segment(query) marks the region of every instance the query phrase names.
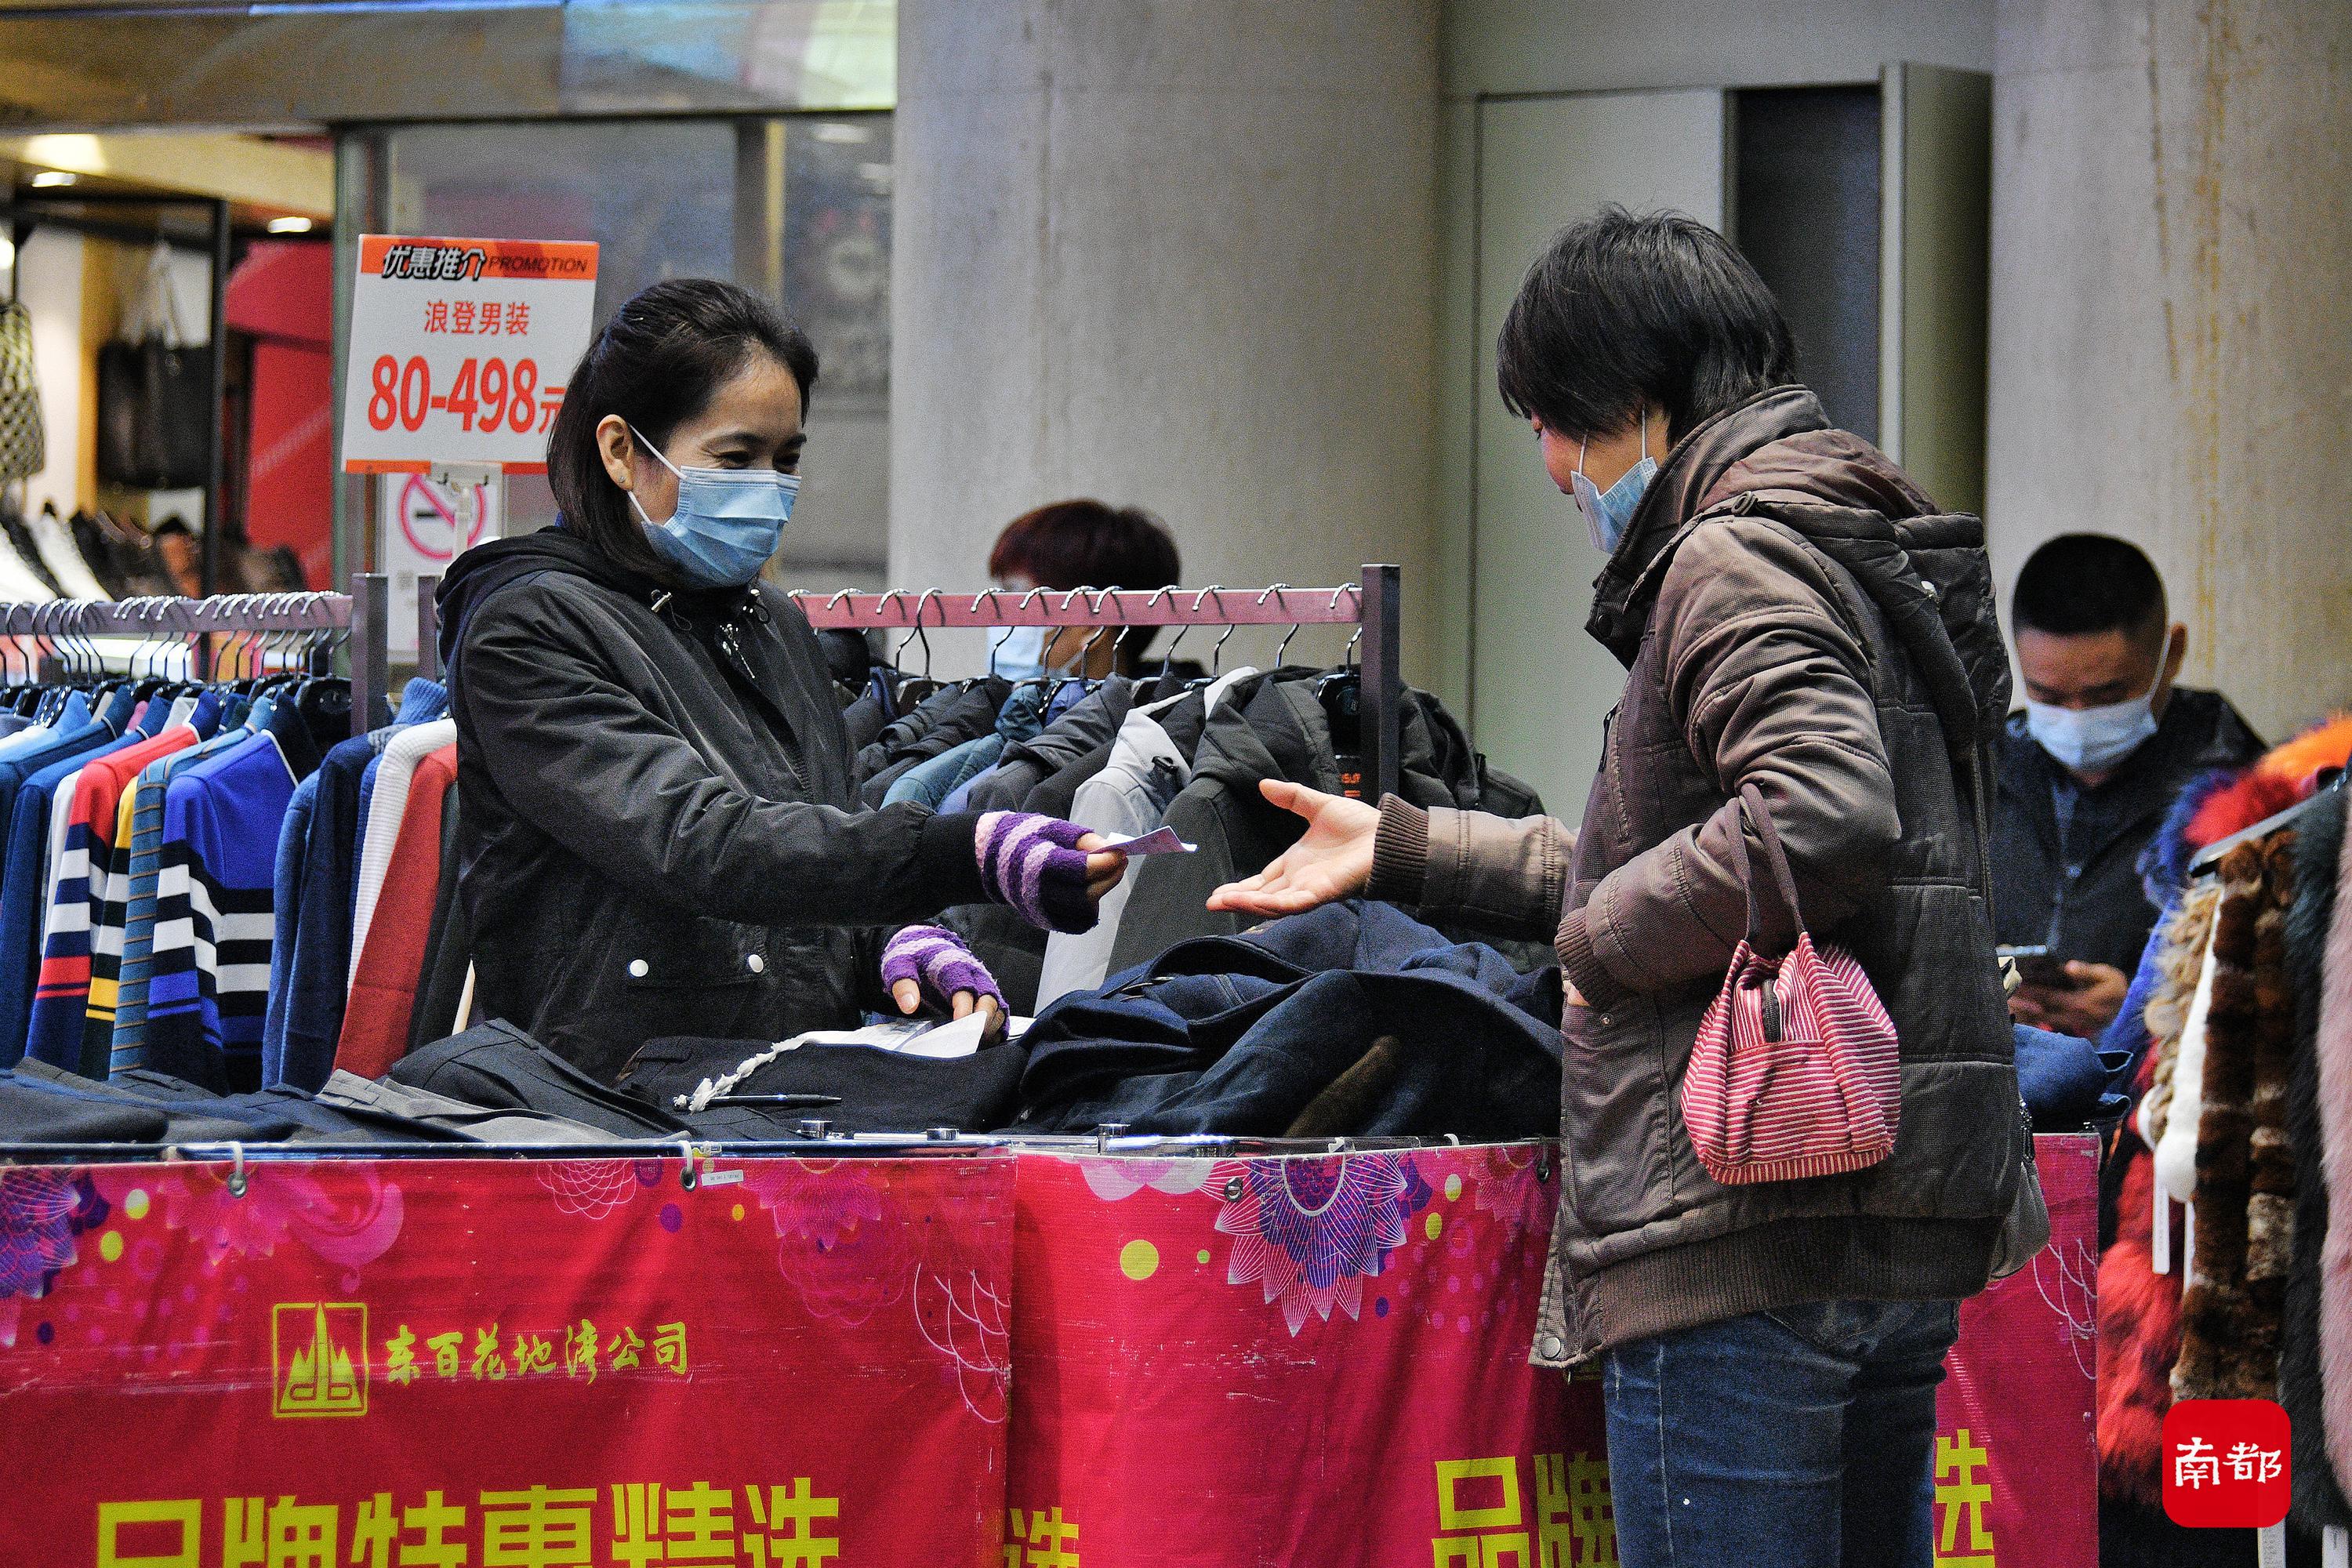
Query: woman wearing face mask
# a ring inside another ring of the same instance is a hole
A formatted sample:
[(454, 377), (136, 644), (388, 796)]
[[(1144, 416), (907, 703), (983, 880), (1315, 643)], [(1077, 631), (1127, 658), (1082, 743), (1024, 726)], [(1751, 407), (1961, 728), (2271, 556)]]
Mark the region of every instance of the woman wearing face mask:
[(553, 528), (468, 551), (445, 578), (438, 602), (459, 752), (460, 897), (469, 923), (480, 1012), (510, 1020), (599, 1078), (612, 1079), (649, 1037), (769, 1040), (854, 1023), (866, 1006), (1002, 1009), (993, 981), (946, 931), (912, 922), (950, 905), (992, 900), (1055, 929), (1083, 929), (1124, 862), (1070, 824), (1012, 814), (940, 816), (914, 805), (859, 811), (826, 664), (803, 613), (755, 583), (791, 520), (816, 357), (806, 339), (764, 301), (727, 283), (688, 279), (656, 284), (622, 306), (573, 372), (549, 443), (549, 478), (562, 512)]
[[(1580, 829), (1385, 800), (1378, 806), (1268, 783), (1267, 798), (1307, 818), (1302, 840), (1257, 875), (1217, 890), (1211, 907), (1275, 916), (1359, 893), (1554, 942), (1565, 983), (1561, 1203), (1533, 1358), (1553, 1366), (1601, 1363), (1620, 1555), (1627, 1568), (1741, 1563), (1922, 1568), (1930, 1561), (1936, 1389), (1964, 1299), (2045, 1239), (1984, 891), (1990, 746), (2009, 695), (1979, 522), (1937, 510), (1884, 453), (1832, 426), (1794, 372), (1790, 331), (1763, 282), (1719, 235), (1675, 214), (1638, 218), (1612, 208), (1560, 234), (1529, 271), (1499, 333), (1500, 393), (1532, 426), (1549, 477), (1575, 500), (1600, 573), (1588, 628), (1628, 669)], [(1792, 863), (1796, 903), (1811, 932), (1852, 952), (1893, 1019), (1900, 1050), (1899, 1141), (1878, 1163), (1834, 1174), (1717, 1184), (1696, 1155), (1679, 1100), (1699, 1031), (1757, 908), (1764, 952), (1785, 954), (1796, 934), (1783, 895), (1748, 879), (1768, 864), (1759, 811)]]
[[(987, 569), (997, 585), (1018, 594), (1039, 588), (1066, 592), (1080, 588), (1156, 589), (1180, 581), (1178, 548), (1164, 523), (1139, 507), (1114, 508), (1097, 500), (1076, 499), (1039, 507), (1007, 524), (992, 549)], [(1119, 638), (1099, 638), (1085, 627), (1004, 627), (992, 635), (992, 666), (997, 674), (1015, 679), (1066, 674), (1099, 678), (1112, 673), (1137, 674), (1154, 634), (1147, 627)]]

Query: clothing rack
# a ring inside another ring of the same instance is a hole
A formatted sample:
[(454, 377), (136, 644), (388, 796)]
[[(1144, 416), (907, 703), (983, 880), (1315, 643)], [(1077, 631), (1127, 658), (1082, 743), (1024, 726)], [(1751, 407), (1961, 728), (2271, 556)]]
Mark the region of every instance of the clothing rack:
[(845, 591), (827, 596), (802, 589), (789, 595), (818, 629), (855, 630), (1041, 626), (1127, 627), (1349, 625), (1360, 626), (1360, 717), (1365, 799), (1374, 802), (1397, 790), (1403, 690), (1401, 676), (1401, 570), (1396, 564), (1364, 564), (1360, 583), (1327, 588), (1230, 588), (1215, 584), (1203, 588), (983, 590), (978, 593), (899, 590), (873, 595)]
[(353, 735), (367, 733), (380, 700), (389, 699), (388, 625), (389, 579), (382, 574), (360, 574), (352, 578), (352, 593), (296, 592), (227, 595), (198, 599), (161, 596), (134, 597), (118, 601), (79, 600), (0, 604), (0, 637), (81, 639), (103, 636), (150, 639), (214, 634), (337, 631), (346, 633), (352, 690), (352, 719)]

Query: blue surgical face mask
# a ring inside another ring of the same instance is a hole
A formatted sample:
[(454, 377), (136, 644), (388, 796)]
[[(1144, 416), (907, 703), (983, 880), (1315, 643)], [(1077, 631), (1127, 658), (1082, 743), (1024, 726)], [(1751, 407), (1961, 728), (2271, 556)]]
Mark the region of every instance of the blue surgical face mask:
[(2116, 766), (2158, 731), (2158, 722), (2153, 711), (2153, 700), (2164, 679), (2161, 663), (2157, 679), (2146, 694), (2119, 702), (2079, 710), (2027, 700), (2028, 733), (2053, 760), (2077, 773), (2102, 773)]
[(632, 493), (630, 502), (644, 523), (649, 546), (689, 587), (704, 589), (740, 586), (752, 581), (778, 548), (800, 485), (799, 477), (764, 468), (677, 468), (631, 426), (634, 437), (678, 478), (677, 500), (672, 515), (667, 521), (654, 522)]
[(1646, 408), (1642, 420), (1642, 458), (1603, 494), (1583, 471), (1585, 444), (1580, 442), (1578, 467), (1570, 478), (1575, 502), (1585, 517), (1594, 546), (1604, 554), (1613, 554), (1625, 534), (1645, 490), (1659, 469), (1656, 462), (1647, 455)]
[(1045, 679), (1049, 672), (1045, 660), (1052, 629), (1039, 625), (992, 628), (990, 635), (990, 669), (997, 676), (1014, 680)]

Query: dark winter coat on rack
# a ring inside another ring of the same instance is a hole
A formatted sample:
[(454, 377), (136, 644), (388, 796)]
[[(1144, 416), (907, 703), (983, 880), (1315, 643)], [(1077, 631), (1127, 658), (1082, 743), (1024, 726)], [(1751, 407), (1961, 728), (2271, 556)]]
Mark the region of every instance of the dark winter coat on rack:
[(607, 1081), (648, 1037), (685, 1034), (766, 1040), (855, 1023), (862, 1003), (879, 1005), (877, 929), (981, 898), (971, 816), (941, 816), (910, 805), (861, 812), (826, 660), (804, 614), (786, 599), (746, 591), (676, 595), (610, 565), (583, 540), (559, 528), (469, 551), (445, 579), (438, 599), (459, 749), (460, 894), (471, 935), (481, 1012), (504, 1018)]
[[(1198, 937), (1238, 934), (1254, 921), (1238, 914), (1206, 911), (1205, 900), (1218, 886), (1260, 869), (1298, 838), (1301, 819), (1266, 802), (1257, 786), (1265, 780), (1286, 780), (1335, 795), (1342, 789), (1330, 724), (1314, 689), (1323, 671), (1292, 665), (1236, 681), (1208, 717), (1192, 759), (1192, 776), (1167, 810), (1165, 824), (1199, 848), (1195, 854), (1145, 860), (1120, 922), (1108, 966), (1114, 973), (1148, 962), (1178, 942)], [(1542, 811), (1541, 801), (1529, 787), (1487, 763), (1470, 745), (1454, 717), (1429, 694), (1408, 689), (1400, 717), (1400, 786), (1402, 798), (1417, 805), (1477, 810), (1513, 819)]]

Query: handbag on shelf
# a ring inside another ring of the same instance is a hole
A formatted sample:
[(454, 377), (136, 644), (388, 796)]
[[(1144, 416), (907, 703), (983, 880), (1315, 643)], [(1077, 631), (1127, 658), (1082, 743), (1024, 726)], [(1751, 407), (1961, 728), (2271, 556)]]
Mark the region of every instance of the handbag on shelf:
[(41, 471), (46, 462), (45, 423), (37, 382), (30, 316), (22, 303), (12, 300), (0, 303), (0, 481), (26, 479)]
[(1790, 865), (1756, 785), (1741, 788), (1741, 815), (1756, 833), (1797, 933), (1791, 949), (1779, 958), (1762, 955), (1762, 906), (1743, 830), (1733, 834), (1734, 858), (1748, 897), (1748, 931), (1733, 954), (1722, 989), (1702, 1019), (1681, 1091), (1682, 1114), (1695, 1150), (1712, 1179), (1726, 1185), (1807, 1179), (1865, 1168), (1885, 1159), (1894, 1148), (1900, 1109), (1899, 1054), (1894, 1024), (1854, 956), (1833, 944), (1816, 945), (1805, 928)]
[(184, 342), (170, 283), (168, 252), (160, 244), (152, 257), (134, 318), (127, 321), (125, 336), (101, 346), (98, 358), (97, 468), (102, 480), (132, 489), (172, 489), (204, 486), (208, 480), (213, 410), (211, 406), (214, 345), (188, 346)]

